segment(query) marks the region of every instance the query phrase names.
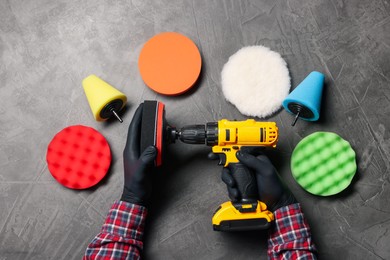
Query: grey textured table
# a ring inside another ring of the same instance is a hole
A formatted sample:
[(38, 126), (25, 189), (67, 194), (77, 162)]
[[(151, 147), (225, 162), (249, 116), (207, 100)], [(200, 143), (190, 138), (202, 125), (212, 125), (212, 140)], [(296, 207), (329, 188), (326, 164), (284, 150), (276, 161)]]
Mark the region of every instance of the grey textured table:
[[(144, 99), (158, 99), (166, 104), (167, 118), (174, 126), (225, 119), (245, 119), (235, 107), (225, 101), (221, 92), (220, 73), (223, 65), (231, 55), (244, 46), (260, 44), (279, 52), (288, 64), (294, 88), (312, 71), (317, 69), (326, 75), (321, 119), (314, 123), (300, 121), (293, 129), (290, 125), (292, 117), (282, 110), (267, 120), (277, 121), (280, 131), (280, 140), (276, 151), (270, 155), (281, 175), (303, 206), (322, 259), (390, 259), (390, 191), (389, 187), (390, 117), (390, 4), (389, 0), (357, 1), (330, 0), (246, 1), (140, 1), (34, 1), (0, 1), (0, 119), (0, 259), (80, 259), (90, 241), (98, 232), (113, 201), (119, 198), (122, 188), (122, 153), (128, 125), (138, 104)], [(145, 255), (148, 259), (264, 259), (266, 255), (266, 235), (258, 232), (234, 233), (219, 233), (211, 230), (211, 215), (218, 205), (227, 199), (226, 188), (220, 180), (221, 167), (206, 159), (209, 148), (178, 144), (170, 148), (170, 160), (176, 163), (165, 167), (163, 182), (155, 191), (156, 198), (147, 223)], [(289, 163), (292, 150), (301, 139), (316, 131), (334, 131), (349, 141), (357, 153), (358, 171), (351, 186), (341, 194), (331, 197), (316, 197), (305, 192), (292, 179)], [(113, 155), (112, 166), (107, 178), (95, 188), (83, 191), (70, 190), (58, 184), (49, 173), (45, 159), (47, 145), (55, 134), (63, 128), (75, 124), (83, 124), (99, 130), (109, 141)], [(160, 96), (144, 86), (136, 65), (141, 47), (151, 37), (163, 31), (177, 31), (193, 39), (202, 53), (203, 63), (202, 75), (196, 87), (187, 94), (177, 97)], [(126, 94), (129, 100), (123, 124), (117, 122), (99, 123), (94, 121), (80, 82), (90, 74), (96, 74)]]

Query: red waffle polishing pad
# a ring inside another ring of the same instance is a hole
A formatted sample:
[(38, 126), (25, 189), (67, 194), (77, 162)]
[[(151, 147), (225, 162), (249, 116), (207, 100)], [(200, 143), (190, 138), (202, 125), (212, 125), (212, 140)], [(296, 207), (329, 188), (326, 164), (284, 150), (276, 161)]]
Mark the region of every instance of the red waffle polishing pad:
[(93, 186), (103, 179), (109, 168), (111, 160), (111, 152), (107, 141), (99, 132), (92, 128), (80, 125), (76, 125), (65, 128), (54, 136), (48, 147), (46, 158), (49, 170), (54, 178), (60, 183), (66, 187), (73, 189), (85, 189)]

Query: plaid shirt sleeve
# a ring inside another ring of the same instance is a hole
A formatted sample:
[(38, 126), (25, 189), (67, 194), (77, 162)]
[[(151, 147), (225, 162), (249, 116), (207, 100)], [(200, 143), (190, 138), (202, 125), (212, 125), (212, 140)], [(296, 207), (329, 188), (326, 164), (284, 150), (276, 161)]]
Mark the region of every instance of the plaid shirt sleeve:
[(270, 232), (270, 236), (268, 242), (268, 255), (269, 259), (284, 259), (288, 260), (301, 259), (317, 259), (317, 250), (312, 240), (309, 226), (302, 212), (300, 203), (289, 205), (279, 209), (274, 212), (275, 220), (274, 228)]
[(140, 259), (143, 248), (142, 237), (143, 239), (144, 224), (147, 213), (147, 209), (145, 207), (122, 201), (117, 201), (112, 206), (100, 233), (92, 240), (87, 249), (83, 258), (84, 260), (89, 259), (100, 259), (104, 260), (115, 259)]

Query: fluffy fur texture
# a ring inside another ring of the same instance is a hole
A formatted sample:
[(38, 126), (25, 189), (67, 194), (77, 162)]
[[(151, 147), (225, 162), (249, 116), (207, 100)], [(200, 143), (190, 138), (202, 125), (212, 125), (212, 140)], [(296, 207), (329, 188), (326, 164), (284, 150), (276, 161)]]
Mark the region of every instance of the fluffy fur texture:
[(224, 66), (221, 75), (222, 79), (222, 90), (226, 100), (235, 105), (242, 114), (255, 117), (266, 117), (277, 111), (281, 106), (283, 101), (289, 93), (290, 85), (290, 78), (286, 63), (279, 53), (272, 51), (268, 48), (263, 46), (249, 46), (241, 49), (230, 57), (228, 61)]

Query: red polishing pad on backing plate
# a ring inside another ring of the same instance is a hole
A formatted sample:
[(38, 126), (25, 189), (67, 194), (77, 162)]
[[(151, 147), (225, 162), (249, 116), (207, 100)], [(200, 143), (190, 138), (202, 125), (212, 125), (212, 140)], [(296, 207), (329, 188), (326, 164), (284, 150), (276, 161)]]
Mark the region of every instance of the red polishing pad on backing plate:
[(142, 118), (140, 147), (141, 153), (150, 145), (154, 145), (157, 150), (157, 156), (155, 161), (155, 165), (158, 166), (162, 165), (164, 149), (165, 144), (164, 143), (164, 118), (165, 112), (164, 108), (165, 106), (162, 102), (145, 100), (147, 101), (144, 101)]
[(48, 147), (46, 158), (49, 170), (54, 178), (60, 183), (66, 187), (73, 189), (85, 189), (93, 186), (103, 179), (109, 168), (111, 160), (111, 152), (107, 141), (99, 132), (92, 128), (80, 125), (76, 125), (65, 128), (54, 136)]

